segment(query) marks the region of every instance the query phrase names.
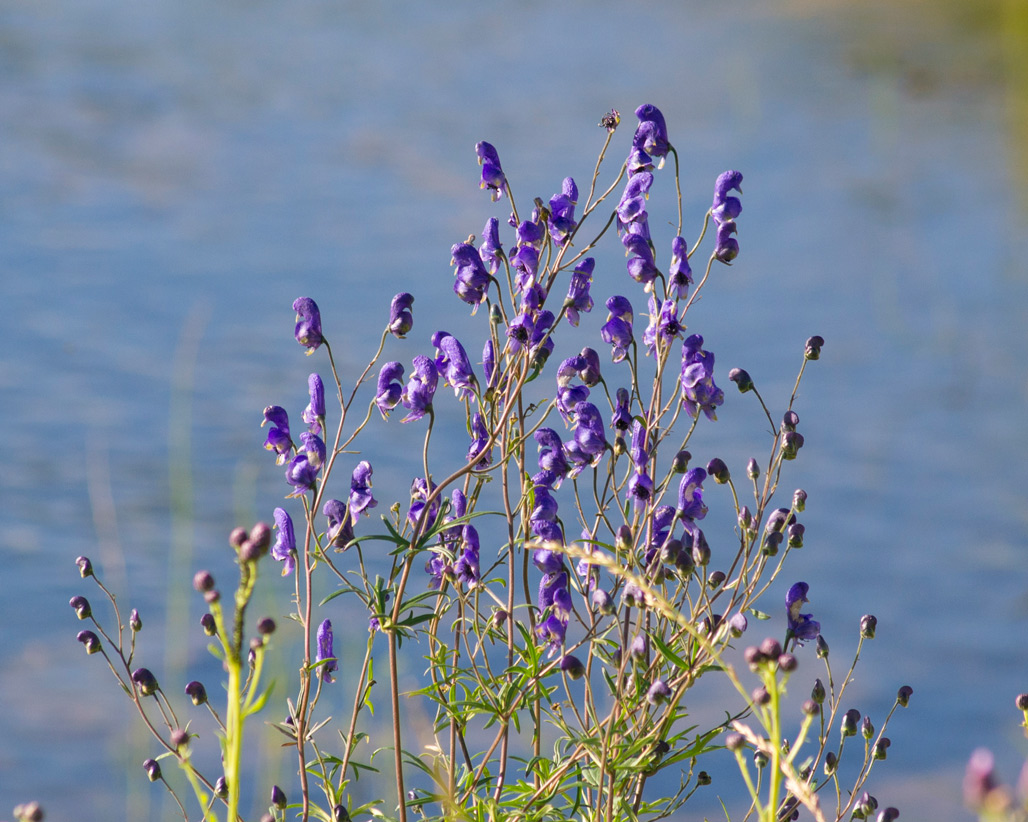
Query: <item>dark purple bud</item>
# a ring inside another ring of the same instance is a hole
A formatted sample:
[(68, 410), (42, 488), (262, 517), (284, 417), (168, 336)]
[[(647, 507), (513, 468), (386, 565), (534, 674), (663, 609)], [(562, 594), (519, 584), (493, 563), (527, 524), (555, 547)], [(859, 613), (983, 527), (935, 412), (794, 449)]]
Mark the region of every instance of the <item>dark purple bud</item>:
[(215, 581), (212, 575), (207, 570), (201, 570), (194, 575), (193, 582), (193, 587), (199, 592), (203, 593), (213, 589), (215, 585)]
[(755, 764), (758, 769), (762, 769), (768, 765), (768, 758), (766, 754), (758, 750), (754, 752), (753, 758)]
[(497, 609), (492, 616), (492, 620), (494, 627), (501, 628), (507, 620), (508, 616), (507, 612), (502, 609)]
[(306, 347), (306, 355), (311, 355), (323, 343), (320, 311), (314, 300), (307, 297), (299, 297), (293, 304), (293, 308), (297, 315), (294, 335), (298, 343)]
[(240, 548), (239, 553), (239, 560), (243, 563), (255, 563), (267, 552), (261, 549), (260, 544), (251, 540), (247, 540)]
[(146, 759), (143, 764), (143, 767), (147, 774), (149, 781), (155, 782), (161, 779), (161, 769), (159, 763), (153, 759)]
[(741, 750), (745, 744), (745, 739), (741, 734), (733, 732), (727, 735), (724, 742), (726, 749), (733, 752)]
[(710, 460), (706, 468), (708, 476), (712, 477), (717, 484), (725, 484), (730, 478), (730, 473), (728, 467), (722, 459), (716, 457)]
[(763, 663), (767, 661), (767, 657), (758, 646), (748, 646), (744, 651), (744, 658), (752, 671), (755, 671)]
[(875, 615), (864, 615), (860, 621), (860, 634), (862, 638), (871, 639), (875, 637), (877, 622)]
[(230, 532), (229, 539), (229, 545), (238, 550), (244, 542), (248, 539), (248, 535), (246, 529), (240, 526), (235, 528)]
[(274, 785), (271, 794), (271, 805), (278, 809), (282, 810), (286, 808), (287, 803), (287, 799), (285, 794), (279, 786)]
[(820, 678), (817, 678), (811, 692), (811, 697), (816, 703), (821, 704), (823, 703), (826, 697), (826, 693), (825, 688)]
[(129, 622), (130, 629), (134, 632), (139, 632), (142, 628), (142, 623), (141, 618), (137, 609), (132, 609), (130, 613)]
[(587, 387), (596, 386), (601, 380), (600, 361), (599, 354), (592, 348), (586, 347), (580, 352), (580, 356), (585, 363), (578, 373), (579, 377)]
[(755, 458), (750, 458), (747, 464), (746, 471), (747, 477), (752, 480), (756, 480), (760, 474), (760, 468)]
[(798, 667), (798, 659), (792, 653), (782, 653), (778, 658), (778, 668), (784, 672), (792, 672)]
[(679, 450), (673, 459), (671, 469), (673, 473), (680, 474), (685, 473), (688, 468), (689, 463), (691, 459), (691, 453), (687, 450)]
[(702, 531), (698, 528), (692, 545), (691, 557), (695, 566), (704, 567), (709, 563), (711, 556), (711, 552)]
[(79, 556), (75, 562), (79, 569), (81, 577), (84, 578), (94, 575), (93, 568), (90, 559), (84, 556)]
[(875, 728), (869, 716), (864, 716), (861, 725), (861, 732), (865, 739), (869, 740), (874, 736)]
[(887, 758), (887, 750), (891, 745), (891, 740), (887, 737), (881, 737), (875, 744), (873, 750), (873, 755), (874, 759), (883, 760)]
[(194, 706), (199, 706), (205, 704), (208, 700), (207, 694), (204, 685), (198, 681), (191, 681), (185, 687), (185, 692), (190, 698)]
[(710, 573), (707, 579), (707, 584), (711, 589), (715, 589), (725, 582), (726, 574), (722, 571), (717, 570)]
[(697, 785), (702, 786), (706, 786), (710, 784), (712, 780), (709, 774), (705, 771), (700, 771), (697, 775)]
[(206, 636), (211, 637), (217, 635), (217, 630), (215, 620), (212, 614), (206, 613), (201, 617), (200, 624)]
[(824, 345), (824, 339), (820, 336), (812, 336), (806, 341), (805, 348), (805, 358), (808, 360), (815, 360), (819, 359), (822, 346)]
[(861, 714), (859, 710), (855, 709), (849, 709), (844, 715), (841, 721), (841, 732), (843, 737), (850, 737), (856, 735), (861, 718)]
[(77, 640), (85, 646), (87, 654), (93, 654), (101, 651), (101, 644), (99, 639), (95, 633), (89, 630), (82, 630), (77, 635)]
[(754, 689), (751, 693), (751, 702), (755, 705), (765, 705), (769, 703), (771, 698), (770, 694), (765, 686), (761, 685)]
[(819, 633), (815, 641), (816, 649), (816, 657), (823, 659), (828, 658), (830, 650), (827, 641)]
[(217, 589), (213, 589), (208, 591), (204, 595), (204, 599), (207, 604), (213, 604), (219, 602), (221, 597), (220, 593)]
[(152, 696), (159, 688), (158, 682), (152, 672), (146, 668), (138, 668), (131, 675), (132, 680), (136, 685), (143, 696)]
[(803, 539), (805, 531), (805, 527), (800, 523), (792, 523), (787, 529), (788, 545), (792, 548), (803, 548)]
[(782, 650), (781, 645), (778, 640), (772, 637), (767, 637), (762, 642), (760, 646), (760, 650), (764, 657), (769, 660), (777, 660), (782, 654)]
[(214, 788), (214, 792), (217, 797), (223, 799), (228, 797), (228, 784), (225, 777), (221, 776), (216, 780)]
[(414, 299), (412, 295), (404, 291), (395, 295), (391, 303), (388, 329), (395, 337), (403, 339), (413, 326), (413, 319), (411, 309)]
[(728, 624), (730, 633), (735, 638), (741, 637), (748, 627), (748, 620), (744, 613), (738, 612), (728, 619)]
[(782, 455), (784, 459), (789, 460), (795, 459), (799, 449), (804, 445), (804, 439), (802, 435), (797, 432), (789, 431), (784, 434), (782, 445)]
[(345, 806), (340, 804), (333, 807), (333, 822), (350, 822), (350, 816)]
[(655, 706), (663, 704), (673, 694), (670, 688), (664, 680), (658, 679), (649, 688), (646, 695), (646, 699), (649, 704)]
[(888, 807), (880, 812), (877, 818), (877, 822), (894, 822), (900, 815), (899, 810), (893, 807)]
[(317, 633), (317, 648), (316, 663), (326, 662), (319, 667), (319, 673), (323, 681), (330, 683), (334, 681), (331, 674), (338, 670), (338, 663), (333, 652), (333, 633), (331, 621), (327, 619), (320, 624)]
[(270, 617), (264, 617), (258, 620), (257, 627), (258, 633), (267, 636), (273, 634), (277, 627), (274, 619)]
[(824, 768), (825, 774), (829, 776), (833, 774), (837, 768), (838, 762), (837, 755), (833, 752), (830, 751), (826, 753)]
[(560, 662), (560, 670), (568, 675), (571, 679), (576, 680), (582, 677), (585, 672), (585, 667), (579, 658), (573, 655), (565, 655)]
[(740, 368), (732, 368), (729, 373), (729, 379), (736, 384), (740, 393), (746, 393), (754, 388), (754, 384), (748, 372)]
[(70, 599), (69, 605), (75, 610), (78, 619), (85, 620), (91, 616), (91, 608), (90, 604), (86, 598), (82, 596), (75, 596)]

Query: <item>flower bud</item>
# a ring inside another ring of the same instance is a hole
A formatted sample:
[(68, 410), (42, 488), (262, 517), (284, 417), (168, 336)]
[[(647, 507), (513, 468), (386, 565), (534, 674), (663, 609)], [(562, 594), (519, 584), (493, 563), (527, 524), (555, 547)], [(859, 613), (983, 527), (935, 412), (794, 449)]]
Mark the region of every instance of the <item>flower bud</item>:
[(346, 807), (340, 804), (333, 807), (333, 822), (350, 822), (350, 817), (346, 808)]
[(193, 582), (193, 586), (199, 593), (205, 593), (213, 589), (215, 585), (214, 577), (207, 570), (201, 570), (194, 575)]
[(744, 658), (752, 671), (756, 671), (760, 664), (767, 660), (766, 655), (756, 646), (748, 646), (744, 651)]
[(912, 695), (913, 691), (912, 687), (908, 685), (904, 685), (898, 690), (897, 697), (897, 703), (902, 707), (907, 707), (909, 700)]
[(788, 431), (783, 435), (782, 450), (782, 455), (784, 460), (792, 460), (796, 458), (798, 451), (804, 444), (804, 439), (802, 435), (794, 431)]
[(726, 464), (721, 458), (715, 457), (709, 461), (706, 469), (709, 476), (718, 484), (725, 484), (730, 478), (730, 473)]
[(591, 598), (593, 607), (601, 614), (608, 615), (614, 613), (614, 607), (609, 594), (604, 590), (596, 588), (592, 593)]
[(709, 563), (711, 555), (710, 549), (702, 532), (699, 532), (698, 537), (694, 540), (692, 548), (692, 557), (693, 563), (697, 566), (704, 567)]
[(633, 639), (630, 646), (630, 653), (633, 658), (638, 661), (644, 661), (648, 655), (649, 647), (648, 637), (644, 634), (637, 634)]
[(754, 752), (754, 760), (755, 765), (759, 769), (763, 769), (768, 763), (768, 756), (761, 751), (758, 750)]
[(828, 658), (829, 654), (829, 645), (821, 633), (816, 638), (815, 642), (816, 648), (816, 656), (821, 659)]
[(872, 639), (875, 637), (877, 622), (876, 616), (871, 615), (864, 615), (860, 621), (860, 637), (867, 639)]
[(615, 548), (620, 554), (631, 550), (634, 540), (631, 528), (627, 524), (623, 524), (617, 530), (615, 538)]
[(760, 475), (760, 469), (756, 459), (751, 457), (747, 463), (746, 472), (748, 478), (755, 481)]
[(784, 672), (789, 673), (795, 670), (798, 665), (798, 660), (792, 653), (782, 653), (778, 658), (778, 668)]
[(682, 450), (677, 452), (672, 463), (672, 472), (678, 474), (685, 473), (688, 469), (688, 465), (691, 459), (691, 453), (687, 450)]
[(705, 771), (700, 771), (697, 775), (697, 785), (704, 786), (711, 784), (711, 778), (709, 774)]
[(209, 613), (205, 613), (201, 618), (200, 623), (203, 630), (206, 636), (211, 637), (215, 636), (217, 632), (216, 624), (213, 615)]
[(734, 752), (742, 749), (745, 744), (745, 740), (742, 734), (733, 732), (727, 735), (724, 742), (726, 750), (727, 749)]
[(1015, 699), (1015, 705), (1018, 709), (1023, 711), (1028, 710), (1028, 693), (1020, 693)]
[(502, 609), (498, 609), (493, 612), (492, 619), (494, 627), (499, 628), (503, 626), (507, 620), (508, 616), (507, 612)]
[(894, 822), (900, 815), (899, 810), (893, 807), (889, 807), (878, 813), (877, 822)]
[(93, 654), (101, 651), (101, 644), (99, 639), (94, 632), (87, 630), (82, 630), (77, 635), (77, 640), (85, 646), (87, 654)]
[(44, 812), (41, 805), (37, 802), (34, 801), (26, 803), (20, 804), (14, 807), (13, 812), (17, 822), (41, 822), (44, 818)]
[(500, 326), (503, 322), (503, 315), (498, 304), (497, 303), (493, 303), (490, 308), (490, 322), (494, 325)]
[(82, 596), (75, 596), (70, 599), (69, 604), (75, 611), (79, 620), (85, 620), (91, 616), (91, 608), (90, 604), (86, 598)]
[(76, 559), (76, 564), (78, 567), (82, 578), (93, 576), (94, 574), (91, 562), (89, 558), (84, 556), (81, 556)]
[(707, 584), (710, 588), (715, 589), (724, 583), (727, 575), (722, 571), (721, 570), (711, 572), (707, 579)]
[(655, 706), (662, 704), (671, 696), (671, 690), (664, 680), (658, 679), (650, 687), (647, 692), (646, 699), (649, 704)]
[(784, 537), (780, 531), (776, 531), (765, 535), (764, 546), (763, 544), (762, 553), (767, 556), (776, 556)]
[(829, 776), (834, 773), (837, 767), (838, 763), (837, 755), (833, 752), (830, 751), (826, 753), (824, 767), (825, 774)]
[(770, 694), (765, 686), (761, 685), (753, 690), (751, 693), (751, 700), (754, 705), (765, 705), (769, 703), (771, 698)]
[(783, 416), (781, 427), (782, 432), (795, 432), (799, 422), (799, 416), (794, 410), (788, 410)]
[(807, 497), (807, 493), (802, 489), (798, 489), (794, 492), (793, 501), (793, 508), (798, 512), (803, 512), (805, 509), (805, 504)]
[(782, 649), (778, 640), (772, 637), (766, 637), (760, 645), (760, 650), (766, 659), (777, 660), (782, 654)]
[(242, 527), (237, 527), (232, 530), (229, 536), (229, 544), (234, 548), (238, 550), (248, 537), (246, 529)]
[(225, 777), (221, 776), (216, 780), (214, 788), (215, 796), (222, 799), (227, 798), (228, 794), (228, 784)]
[(891, 740), (887, 737), (881, 737), (875, 744), (873, 750), (873, 755), (874, 759), (883, 760), (887, 758), (887, 750), (891, 744)]
[(869, 716), (864, 716), (861, 726), (861, 732), (865, 739), (870, 740), (874, 735), (875, 730), (872, 722)]
[(748, 626), (748, 620), (744, 613), (738, 612), (728, 619), (728, 626), (730, 634), (735, 638), (741, 637)]
[(198, 681), (190, 681), (185, 687), (185, 692), (191, 699), (194, 706), (199, 706), (204, 704), (209, 700), (203, 684)]
[(158, 682), (153, 674), (149, 669), (140, 667), (132, 673), (131, 678), (136, 685), (143, 696), (150, 696), (156, 693), (159, 688)]
[(811, 692), (811, 699), (812, 699), (819, 704), (823, 703), (826, 697), (826, 690), (820, 678), (817, 678)]
[(820, 705), (812, 699), (803, 701), (802, 708), (803, 713), (808, 716), (817, 716), (820, 712)]
[(798, 522), (789, 525), (787, 529), (788, 543), (789, 547), (794, 548), (803, 548), (803, 539), (805, 531), (805, 526)]
[(182, 729), (174, 729), (170, 735), (170, 741), (172, 746), (176, 751), (188, 745), (190, 736), (188, 732)]
[(729, 379), (736, 384), (740, 393), (746, 393), (754, 388), (754, 384), (750, 376), (746, 370), (739, 368), (734, 368), (729, 371)]
[(285, 794), (279, 786), (274, 785), (271, 794), (271, 805), (278, 809), (282, 810), (286, 808), (287, 803), (287, 799)]
[(133, 609), (130, 613), (129, 623), (130, 629), (134, 632), (139, 632), (142, 628), (142, 623), (141, 618), (137, 609)]
[(262, 617), (257, 624), (257, 632), (266, 636), (273, 634), (277, 627), (274, 619), (270, 617)]
[(857, 732), (858, 724), (861, 718), (861, 713), (855, 709), (849, 709), (844, 715), (841, 722), (841, 731), (843, 738), (848, 737), (855, 736)]
[(146, 759), (143, 764), (143, 767), (147, 774), (150, 782), (155, 782), (161, 779), (161, 769), (159, 763), (153, 759)]
[(676, 564), (679, 556), (682, 552), (683, 548), (681, 541), (676, 538), (670, 538), (661, 547), (661, 562), (670, 565)]
[(585, 672), (585, 666), (578, 657), (569, 654), (564, 656), (561, 660), (559, 666), (561, 671), (567, 674), (571, 679), (576, 680), (582, 677)]
[(804, 357), (808, 360), (819, 360), (821, 349), (824, 344), (824, 339), (820, 336), (812, 336), (806, 341)]

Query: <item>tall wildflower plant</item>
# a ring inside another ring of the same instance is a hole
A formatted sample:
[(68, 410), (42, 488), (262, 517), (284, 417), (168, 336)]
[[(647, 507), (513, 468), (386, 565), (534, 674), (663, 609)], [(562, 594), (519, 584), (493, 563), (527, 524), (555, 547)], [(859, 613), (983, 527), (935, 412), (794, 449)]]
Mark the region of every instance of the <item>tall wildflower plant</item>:
[[(806, 339), (792, 394), (770, 403), (744, 369), (720, 370), (688, 313), (709, 281), (737, 258), (743, 176), (732, 169), (714, 179), (712, 204), (691, 229), (684, 223), (678, 157), (658, 108), (643, 104), (626, 158), (606, 184), (600, 181), (621, 117), (613, 110), (600, 121), (606, 137), (586, 187), (567, 177), (552, 197), (519, 204), (494, 146), (479, 142), (480, 185), (509, 217), (489, 216), (481, 234), (451, 246), (453, 300), (480, 321), (479, 337), (463, 340), (434, 326), (415, 333), (415, 294), (399, 293), (382, 313), (382, 341), (360, 373), (339, 373), (330, 342), (337, 327), (309, 296), (295, 300), (295, 340), (323, 366), (308, 377), (309, 404), (299, 415), (275, 404), (265, 408), (266, 447), (284, 473), (286, 498), (265, 523), (231, 533), (239, 575), (227, 589), (201, 569), (193, 581), (208, 608), (201, 625), (225, 671), (224, 687), (183, 686), (195, 709), (182, 708), (135, 658), (136, 614), (127, 622), (86, 557), (77, 562), (113, 607), (114, 628), (105, 630), (82, 595), (70, 604), (91, 627), (78, 635), (87, 652), (103, 656), (153, 735), (156, 747), (143, 772), (173, 794), (184, 818), (239, 820), (257, 796), (268, 797), (265, 819), (344, 820), (358, 813), (381, 819), (651, 821), (673, 815), (700, 791), (715, 792), (745, 820), (897, 818), (864, 790), (872, 768), (887, 755), (886, 725), (912, 692), (905, 686), (879, 725), (844, 701), (857, 657), (837, 673), (819, 622), (807, 611), (808, 583), (792, 583), (784, 602), (760, 603), (804, 541), (805, 491), (780, 492), (784, 471), (804, 447), (795, 400), (806, 369), (821, 353), (822, 337)], [(247, 615), (256, 579), (270, 567), (289, 590), (303, 636), (297, 681), (289, 694), (269, 689), (263, 671), (276, 623)], [(763, 453), (736, 467), (709, 452), (702, 434), (715, 424), (729, 382), (751, 406), (757, 426), (770, 428)], [(360, 452), (358, 437), (372, 426), (415, 426), (424, 434), (418, 469), (401, 491), (377, 486), (372, 455)], [(285, 743), (297, 773), (288, 789), (244, 784), (244, 739), (267, 730), (247, 721), (262, 710)], [(706, 726), (692, 717), (690, 690), (702, 679), (720, 682), (723, 717)], [(337, 659), (333, 633), (367, 625), (364, 658)], [(674, 187), (678, 213), (651, 223), (647, 204), (653, 186)], [(221, 768), (203, 774), (191, 754), (214, 730), (221, 744)], [(703, 764), (714, 756), (737, 761), (740, 779), (713, 787)], [(703, 528), (709, 505), (734, 510), (734, 529), (708, 537)], [(600, 243), (621, 244), (625, 269), (602, 271), (592, 255)], [(327, 688), (346, 691), (349, 714), (333, 720), (322, 707)], [(607, 317), (595, 338), (578, 326), (599, 300)], [(419, 686), (401, 684), (401, 657), (426, 668)], [(388, 705), (391, 732), (383, 739), (369, 714), (376, 703)], [(388, 336), (407, 340), (407, 359), (384, 361)], [(858, 649), (876, 633), (873, 615), (860, 621)], [(395, 789), (361, 777), (370, 769), (390, 775)], [(803, 702), (784, 700), (787, 684), (811, 695)], [(316, 598), (315, 577), (329, 580), (331, 596)]]

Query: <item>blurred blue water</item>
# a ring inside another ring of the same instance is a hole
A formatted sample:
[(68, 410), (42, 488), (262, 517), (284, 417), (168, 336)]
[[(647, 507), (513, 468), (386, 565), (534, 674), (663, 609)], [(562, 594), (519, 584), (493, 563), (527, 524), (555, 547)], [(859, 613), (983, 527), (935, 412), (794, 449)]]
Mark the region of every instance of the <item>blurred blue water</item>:
[[(372, 351), (392, 293), (414, 291), (419, 327), (467, 328), (462, 307), (449, 293), (448, 249), (497, 212), (478, 189), (473, 143), (493, 141), (522, 201), (555, 192), (565, 174), (587, 180), (602, 136), (595, 124), (605, 110), (653, 102), (663, 109), (682, 158), (686, 208), (701, 215), (717, 172), (735, 166), (746, 174), (741, 255), (689, 317), (724, 369), (744, 365), (774, 396), (785, 397), (804, 338), (818, 332), (828, 341), (798, 403), (807, 443), (789, 481), (811, 493), (801, 573), (836, 651), (851, 651), (860, 614), (876, 612), (880, 627), (854, 686), (855, 705), (882, 712), (902, 682), (916, 690), (911, 709), (899, 716), (877, 793), (921, 818), (962, 820), (958, 777), (974, 745), (996, 747), (1012, 779), (1020, 762), (1012, 696), (1026, 689), (1026, 437), (1028, 286), (1024, 213), (1019, 213), (1005, 120), (1002, 67), (992, 63), (994, 31), (931, 26), (927, 45), (885, 6), (807, 8), (803, 3), (655, 3), (481, 4), (151, 2), (39, 0), (0, 6), (0, 346), (0, 381), (6, 446), (0, 451), (0, 549), (4, 568), (0, 662), (0, 808), (42, 796), (53, 818), (100, 819), (123, 814), (126, 781), (145, 794), (127, 714), (96, 660), (82, 655), (67, 599), (82, 590), (71, 560), (83, 552), (103, 563), (113, 584), (147, 607), (144, 652), (159, 655), (172, 524), (168, 460), (192, 462), (195, 561), (227, 572), (224, 536), (235, 523), (269, 514), (285, 492), (260, 445), (260, 409), (272, 402), (302, 408), (308, 364), (291, 338), (291, 300), (306, 293), (321, 302), (344, 371), (352, 375)], [(738, 466), (755, 450), (753, 408), (730, 397), (709, 446)], [(175, 358), (183, 364), (186, 403), (172, 407)], [(400, 459), (375, 479), (405, 481), (411, 473)], [(595, 293), (612, 293), (623, 275), (612, 266)]]

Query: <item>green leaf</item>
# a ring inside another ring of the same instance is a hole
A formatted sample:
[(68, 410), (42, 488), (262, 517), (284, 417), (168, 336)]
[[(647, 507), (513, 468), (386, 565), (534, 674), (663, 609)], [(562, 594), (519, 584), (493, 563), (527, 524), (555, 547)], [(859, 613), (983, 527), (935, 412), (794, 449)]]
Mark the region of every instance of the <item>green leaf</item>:
[(680, 670), (686, 670), (690, 667), (686, 661), (672, 651), (670, 647), (656, 631), (651, 634), (651, 639), (653, 643), (662, 655), (676, 667)]

